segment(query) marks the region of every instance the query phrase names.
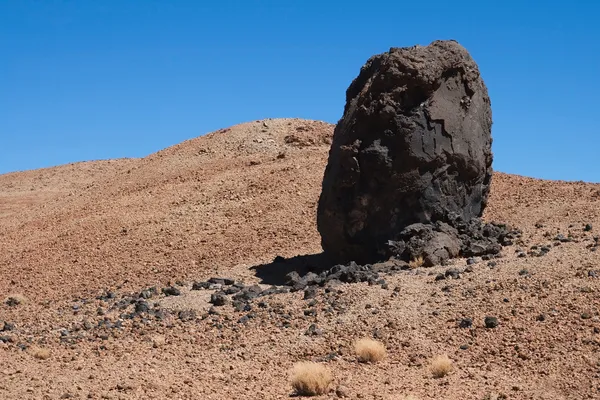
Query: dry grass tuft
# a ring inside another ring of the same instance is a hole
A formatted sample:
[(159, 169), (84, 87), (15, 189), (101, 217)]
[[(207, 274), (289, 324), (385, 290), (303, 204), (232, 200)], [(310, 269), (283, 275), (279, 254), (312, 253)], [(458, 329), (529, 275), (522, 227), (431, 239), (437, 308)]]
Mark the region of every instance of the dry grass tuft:
[(423, 256), (420, 256), (413, 259), (409, 262), (409, 268), (411, 269), (415, 269), (423, 266), (424, 264), (424, 260)]
[(30, 355), (37, 359), (44, 360), (46, 360), (50, 358), (51, 354), (50, 350), (48, 349), (35, 346), (31, 347), (30, 347), (28, 351)]
[(20, 305), (27, 304), (28, 300), (24, 295), (20, 294), (11, 294), (6, 298), (5, 303), (7, 305), (11, 307), (14, 307)]
[(383, 360), (386, 354), (386, 349), (383, 343), (369, 338), (364, 338), (355, 342), (354, 348), (360, 362), (377, 362)]
[(299, 362), (294, 365), (292, 372), (292, 376), (291, 380), (292, 386), (298, 395), (312, 396), (324, 394), (328, 392), (329, 387), (333, 380), (331, 372), (323, 365), (313, 362)]
[(439, 355), (432, 360), (430, 367), (432, 373), (435, 378), (441, 378), (449, 374), (454, 368), (451, 359), (446, 355)]

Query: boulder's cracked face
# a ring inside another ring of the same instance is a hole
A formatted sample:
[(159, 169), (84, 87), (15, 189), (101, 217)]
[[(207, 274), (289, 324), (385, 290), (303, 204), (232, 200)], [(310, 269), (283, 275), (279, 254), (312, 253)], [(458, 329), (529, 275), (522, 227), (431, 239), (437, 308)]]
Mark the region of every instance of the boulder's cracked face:
[[(324, 178), (318, 213), (318, 226), (324, 250), (340, 261), (355, 260), (361, 262), (371, 262), (384, 256), (389, 249), (388, 241), (399, 239), (401, 232), (408, 226), (415, 223), (430, 224), (443, 222), (454, 226), (455, 220), (468, 221), (481, 216), (487, 200), (492, 176), (491, 128), (492, 122), (490, 101), (476, 64), (465, 49), (454, 41), (437, 41), (426, 47), (400, 48), (371, 58), (348, 89), (344, 115), (337, 125)], [(454, 242), (449, 250), (436, 250), (436, 254), (453, 254), (456, 247)], [(434, 235), (433, 242), (446, 243), (452, 240)]]

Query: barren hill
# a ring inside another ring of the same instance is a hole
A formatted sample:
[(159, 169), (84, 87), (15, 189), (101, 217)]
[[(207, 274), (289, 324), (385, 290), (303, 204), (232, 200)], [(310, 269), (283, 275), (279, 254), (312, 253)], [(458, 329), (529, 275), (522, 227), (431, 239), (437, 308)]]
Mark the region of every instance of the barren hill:
[[(394, 399), (410, 394), (422, 399), (454, 398), (575, 399), (600, 397), (600, 313), (600, 255), (597, 236), (600, 228), (600, 185), (580, 182), (555, 182), (495, 173), (485, 219), (505, 222), (523, 230), (522, 238), (493, 261), (457, 260), (450, 266), (407, 270), (385, 277), (386, 285), (347, 284), (319, 295), (312, 304), (303, 299), (303, 292), (272, 294), (246, 311), (224, 306), (216, 313), (206, 313), (211, 290), (190, 291), (191, 283), (217, 276), (252, 284), (262, 283), (252, 266), (269, 263), (277, 256), (315, 255), (321, 251), (314, 215), (334, 126), (322, 122), (286, 119), (257, 121), (225, 129), (179, 144), (145, 158), (90, 162), (0, 176), (0, 299), (19, 293), (29, 300), (19, 305), (0, 304), (0, 399), (76, 398), (179, 398), (183, 399), (284, 398), (291, 394), (286, 375), (294, 361), (309, 359), (325, 362), (333, 371), (336, 385), (351, 398)], [(176, 313), (156, 319), (125, 316), (134, 307), (131, 295), (151, 286), (160, 288), (172, 285), (182, 288), (180, 297), (154, 293), (153, 301)], [(353, 338), (375, 336), (386, 344), (389, 356), (379, 365), (358, 365), (350, 350)], [(448, 354), (456, 366), (452, 375), (434, 380), (427, 371), (428, 361), (437, 354)], [(483, 327), (484, 316), (497, 316), (500, 325), (492, 330)], [(50, 349), (48, 359), (35, 358), (34, 347)], [(473, 320), (471, 328), (458, 327), (465, 317)]]

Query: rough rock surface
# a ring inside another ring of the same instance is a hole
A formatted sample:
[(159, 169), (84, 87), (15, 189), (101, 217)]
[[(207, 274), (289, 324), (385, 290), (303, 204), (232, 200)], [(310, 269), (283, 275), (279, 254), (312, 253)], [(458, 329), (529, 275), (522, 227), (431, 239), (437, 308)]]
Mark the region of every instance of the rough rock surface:
[(455, 41), (437, 41), (425, 47), (394, 48), (369, 60), (347, 90), (345, 111), (335, 130), (318, 209), (318, 228), (321, 235), (323, 248), (338, 261), (372, 262), (389, 254), (388, 241), (404, 236), (408, 225), (445, 223), (441, 226), (418, 227), (418, 231), (425, 235), (418, 240), (429, 242), (420, 247), (436, 247), (428, 253), (430, 261), (456, 256), (461, 245), (454, 228), (481, 216), (487, 201), (492, 175), (491, 129), (492, 121), (490, 100), (477, 66), (467, 51)]

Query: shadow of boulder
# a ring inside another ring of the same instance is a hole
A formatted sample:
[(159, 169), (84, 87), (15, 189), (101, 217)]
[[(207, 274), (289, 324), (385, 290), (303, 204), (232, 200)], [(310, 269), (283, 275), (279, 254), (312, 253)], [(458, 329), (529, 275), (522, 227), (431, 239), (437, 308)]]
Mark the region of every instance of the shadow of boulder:
[(335, 265), (324, 253), (317, 254), (301, 255), (289, 258), (284, 258), (278, 255), (272, 262), (251, 267), (250, 269), (254, 271), (256, 276), (261, 279), (261, 283), (271, 285), (281, 286), (287, 284), (287, 275), (292, 272), (296, 272), (299, 276), (304, 276), (310, 272), (317, 274), (329, 269)]

